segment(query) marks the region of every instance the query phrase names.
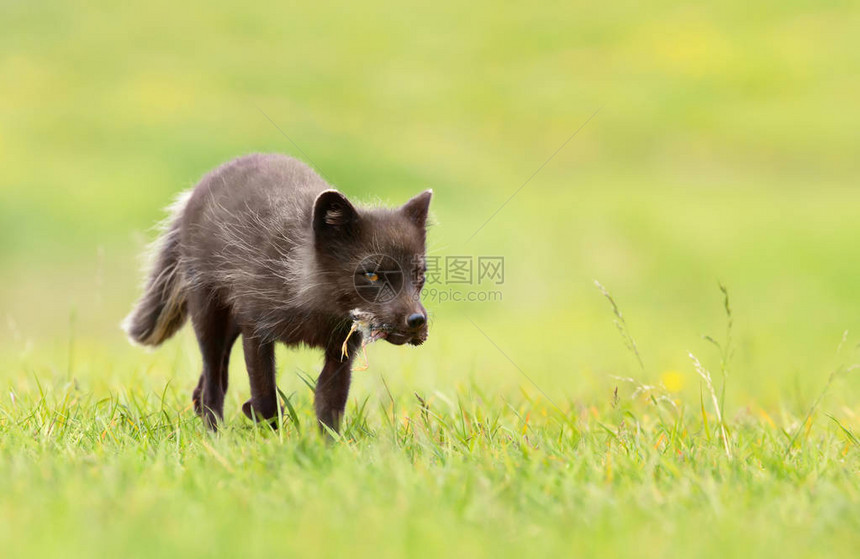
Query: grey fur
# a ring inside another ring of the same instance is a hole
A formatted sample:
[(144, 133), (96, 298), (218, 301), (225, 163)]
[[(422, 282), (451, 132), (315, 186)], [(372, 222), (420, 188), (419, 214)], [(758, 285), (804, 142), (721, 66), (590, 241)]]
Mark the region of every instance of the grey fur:
[[(423, 192), (398, 208), (355, 206), (304, 163), (279, 154), (254, 154), (235, 159), (209, 172), (191, 192), (176, 203), (156, 247), (144, 294), (123, 325), (132, 342), (156, 346), (176, 332), (190, 315), (204, 358), (204, 372), (195, 394), (195, 407), (212, 427), (222, 412), (230, 346), (241, 333), (252, 382), (252, 400), (243, 408), (248, 416), (269, 417), (275, 407), (272, 343), (304, 344), (326, 350), (325, 376), (339, 379), (328, 386), (318, 386), (317, 411), (322, 423), (335, 427), (347, 395), (350, 360), (341, 355), (341, 346), (360, 344), (363, 335), (397, 344), (421, 344), (427, 337), (426, 312), (419, 301), (424, 272), (425, 228), (431, 191)], [(361, 296), (357, 286), (373, 288), (366, 266), (380, 254), (403, 270), (396, 297), (377, 302)], [(363, 332), (348, 340), (356, 311), (363, 317)]]

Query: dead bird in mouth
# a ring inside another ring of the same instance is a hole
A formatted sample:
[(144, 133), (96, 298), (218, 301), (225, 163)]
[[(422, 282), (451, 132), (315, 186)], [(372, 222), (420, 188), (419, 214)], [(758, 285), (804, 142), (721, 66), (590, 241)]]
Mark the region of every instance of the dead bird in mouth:
[(356, 332), (362, 335), (361, 348), (363, 352), (366, 346), (380, 339), (385, 339), (390, 329), (383, 326), (374, 324), (374, 316), (370, 313), (359, 309), (355, 309), (350, 312), (350, 318), (352, 318), (352, 325), (342, 345), (341, 350), (343, 358), (349, 357), (348, 352), (348, 342), (352, 335)]

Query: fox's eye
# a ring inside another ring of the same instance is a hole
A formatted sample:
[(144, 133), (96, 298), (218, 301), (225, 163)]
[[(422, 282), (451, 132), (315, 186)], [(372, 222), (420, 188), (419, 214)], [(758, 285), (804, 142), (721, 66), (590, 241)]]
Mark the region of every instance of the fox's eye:
[(375, 282), (378, 281), (379, 277), (377, 273), (373, 272), (365, 272), (363, 276), (371, 282)]

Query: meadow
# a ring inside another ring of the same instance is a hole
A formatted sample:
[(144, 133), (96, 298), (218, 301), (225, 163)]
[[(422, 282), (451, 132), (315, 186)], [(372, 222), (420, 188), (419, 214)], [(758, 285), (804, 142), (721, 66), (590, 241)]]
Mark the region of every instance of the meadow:
[[(417, 7), (375, 0), (352, 6), (154, 2), (9, 2), (0, 7), (0, 516), (2, 557), (407, 556), (855, 556), (860, 546), (860, 254), (858, 7), (852, 2), (717, 2), (712, 5), (547, 3), (526, 8), (480, 1)], [(154, 352), (130, 346), (117, 326), (140, 290), (140, 256), (170, 201), (213, 167), (234, 156), (255, 151), (288, 153), (311, 163), (334, 185), (356, 200), (400, 203), (425, 188), (434, 188), (429, 253), (438, 259), (503, 257), (504, 280), (440, 281), (429, 286), (430, 340), (418, 349), (371, 344), (365, 370), (355, 372), (343, 435), (328, 445), (314, 424), (311, 388), (321, 365), (316, 351), (278, 349), (283, 415), (278, 431), (252, 426), (239, 411), (249, 392), (240, 349), (234, 351), (222, 433), (208, 434), (191, 409), (190, 395), (200, 371), (199, 353), (189, 328)]]

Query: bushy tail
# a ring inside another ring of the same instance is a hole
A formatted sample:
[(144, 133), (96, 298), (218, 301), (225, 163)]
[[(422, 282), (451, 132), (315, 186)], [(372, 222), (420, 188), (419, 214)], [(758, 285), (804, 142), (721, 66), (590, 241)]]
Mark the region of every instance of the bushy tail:
[(172, 208), (172, 213), (160, 238), (156, 241), (153, 252), (154, 259), (146, 281), (145, 291), (131, 312), (123, 322), (122, 327), (132, 342), (149, 346), (157, 346), (173, 335), (185, 323), (187, 316), (187, 307), (183, 274), (180, 268), (180, 234), (181, 218), (188, 196), (184, 194)]

